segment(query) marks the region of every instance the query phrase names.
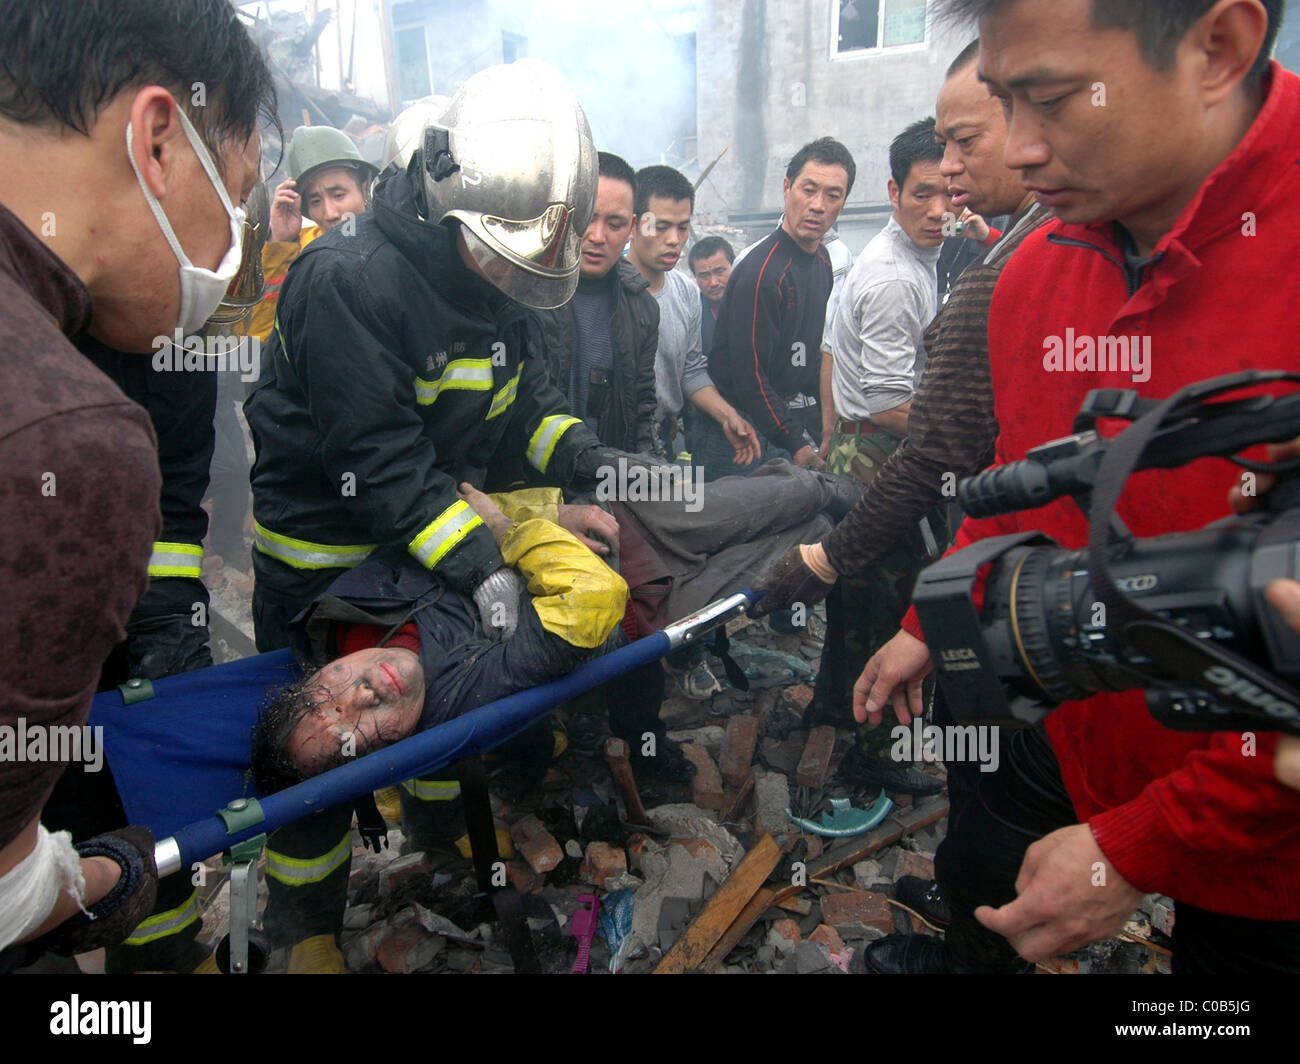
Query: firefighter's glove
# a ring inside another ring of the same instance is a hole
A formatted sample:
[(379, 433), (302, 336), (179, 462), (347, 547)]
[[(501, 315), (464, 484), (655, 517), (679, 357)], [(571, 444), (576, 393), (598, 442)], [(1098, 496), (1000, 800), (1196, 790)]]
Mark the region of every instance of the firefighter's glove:
[(837, 574), (827, 559), (823, 547), (819, 544), (796, 545), (768, 567), (753, 584), (753, 591), (765, 593), (752, 612), (753, 617), (762, 617), (774, 611), (791, 608), (798, 603), (810, 608), (823, 601), (833, 588)]
[(473, 591), (473, 599), (479, 611), (485, 631), (491, 638), (509, 639), (513, 634), (519, 622), (520, 599), (525, 585), (513, 569), (502, 567), (493, 572)]
[(584, 491), (594, 491), (598, 500), (628, 502), (669, 500), (678, 498), (682, 490), (681, 482), (689, 474), (680, 467), (659, 458), (605, 447), (593, 447), (579, 454), (575, 466), (574, 488)]
[(213, 665), (209, 642), (209, 629), (207, 625), (195, 625), (192, 612), (150, 617), (133, 616), (127, 627), (127, 648), (129, 676), (158, 679)]

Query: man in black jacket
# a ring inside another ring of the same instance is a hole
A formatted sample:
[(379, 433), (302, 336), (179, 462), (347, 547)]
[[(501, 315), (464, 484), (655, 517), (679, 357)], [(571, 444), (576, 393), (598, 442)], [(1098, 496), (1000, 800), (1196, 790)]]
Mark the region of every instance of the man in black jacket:
[[(593, 480), (610, 453), (569, 409), (546, 373), (540, 332), (529, 310), (560, 306), (577, 285), (579, 247), (595, 198), (596, 158), (585, 116), (554, 68), (532, 59), (481, 71), (465, 83), (439, 122), (428, 127), (409, 167), (378, 186), (369, 212), (317, 239), (296, 260), (283, 283), (261, 378), (244, 407), (258, 454), (252, 472), (255, 525), (254, 619), (260, 651), (287, 646), (289, 621), (337, 578), (381, 545), (402, 549), (453, 592), (473, 599), (488, 630), (519, 596), (520, 586), (483, 521), (456, 490), (461, 482), (490, 490), (524, 480), (567, 486)], [(310, 907), (306, 894), (333, 889), (346, 855), (347, 837), (304, 852), (291, 826), (272, 836), (267, 858), (285, 871), (271, 877), (272, 892), (291, 887), (300, 900), (274, 908), (284, 912)], [(609, 516), (583, 507), (575, 532), (601, 553), (618, 532)], [(317, 971), (342, 969), (336, 948), (327, 948), (297, 967)]]
[(659, 308), (647, 282), (623, 254), (633, 232), (636, 181), (633, 169), (619, 156), (600, 151), (596, 208), (583, 236), (580, 275), (577, 289), (567, 305), (537, 314), (545, 340), (547, 367), (575, 414), (583, 419), (604, 444), (633, 452), (657, 455), (662, 449), (655, 432), (655, 363), (658, 344)]
[[(480, 491), (466, 490), (462, 497), (484, 523), (505, 560), (528, 587), (504, 638), (487, 628), (470, 596), (457, 592), (398, 546), (385, 547), (340, 576), (292, 623), (289, 639), (304, 673), (302, 680), (276, 693), (261, 715), (252, 737), (252, 768), (260, 790), (269, 794), (508, 695), (551, 681), (626, 641), (620, 627), (627, 599), (627, 583), (568, 531), (499, 495), (505, 511)], [(272, 887), (265, 920), (277, 943), (295, 943), (289, 969), (343, 970), (334, 939), (341, 929), (349, 879), (351, 806), (345, 802), (278, 832), (265, 869)], [(449, 767), (402, 785), (402, 823), (413, 843), (421, 848), (447, 842), (465, 830), (455, 767)], [(322, 880), (286, 891), (323, 852), (334, 867)], [(549, 742), (548, 728), (528, 730), (501, 748), (506, 754), (525, 746), (537, 730)]]
[[(311, 243), (285, 278), (261, 376), (244, 408), (258, 453), (252, 471), (255, 525), (254, 619), (260, 651), (285, 646), (288, 621), (336, 577), (380, 545), (397, 544), (456, 589), (486, 598), (485, 581), (503, 567), (500, 555), (483, 523), (456, 494), (460, 481), (493, 488), (526, 479), (567, 487), (587, 465), (594, 472), (598, 440), (569, 410), (545, 372), (539, 330), (527, 309), (564, 303), (576, 283), (579, 236), (592, 209), (595, 161), (585, 118), (557, 73), (537, 60), (484, 70), (468, 81), (407, 169), (380, 184), (369, 212)], [(501, 174), (500, 141), (508, 138), (518, 166)], [(549, 185), (536, 182), (538, 169), (554, 176)]]
[[(821, 238), (833, 226), (853, 186), (856, 165), (846, 147), (825, 136), (804, 146), (790, 161), (783, 187), (785, 211), (780, 227), (735, 266), (726, 289), (709, 358), (709, 372), (723, 397), (758, 430), (763, 449), (761, 462), (773, 457), (791, 458), (796, 465), (825, 468), (818, 451), (823, 406), (813, 404), (793, 409), (790, 402), (799, 396), (828, 398), (830, 374), (821, 368), (825, 310), (832, 286), (832, 268)], [(694, 464), (704, 467), (706, 479), (751, 472), (759, 463), (743, 467), (735, 465), (734, 452), (716, 424), (703, 423), (695, 441)]]

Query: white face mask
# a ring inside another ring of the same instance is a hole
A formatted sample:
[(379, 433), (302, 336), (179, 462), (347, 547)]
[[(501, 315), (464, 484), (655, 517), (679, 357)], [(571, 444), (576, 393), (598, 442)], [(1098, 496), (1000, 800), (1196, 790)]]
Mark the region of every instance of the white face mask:
[(133, 131), (131, 124), (126, 125), (126, 139), (129, 159), (152, 212), (180, 264), (181, 299), (178, 326), (185, 335), (196, 332), (217, 308), (241, 263), (245, 209), (233, 207), (209, 153), (185, 113), (178, 108), (178, 114), (184, 131), (231, 221), (231, 244), (216, 272), (194, 266), (183, 250), (159, 202), (145, 183), (132, 151)]

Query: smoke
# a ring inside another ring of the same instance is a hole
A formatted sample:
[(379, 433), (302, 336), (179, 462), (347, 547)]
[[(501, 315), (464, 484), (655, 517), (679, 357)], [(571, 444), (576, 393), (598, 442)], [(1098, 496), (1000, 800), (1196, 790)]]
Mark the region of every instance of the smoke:
[[(390, 0), (394, 31), (392, 60), (399, 99), (397, 106), (433, 92), (449, 96), (478, 69), (525, 56), (546, 59), (561, 71), (587, 114), (598, 148), (622, 155), (635, 166), (661, 161), (684, 167), (693, 163), (696, 152), (695, 0), (472, 0), (435, 4)], [(342, 89), (350, 71), (352, 92), (387, 107), (389, 93), (384, 62), (379, 3), (372, 0), (263, 0), (242, 6), (246, 14), (266, 18), (286, 37), (311, 25), (317, 13), (332, 9), (332, 16), (317, 40), (316, 55), (322, 88)]]

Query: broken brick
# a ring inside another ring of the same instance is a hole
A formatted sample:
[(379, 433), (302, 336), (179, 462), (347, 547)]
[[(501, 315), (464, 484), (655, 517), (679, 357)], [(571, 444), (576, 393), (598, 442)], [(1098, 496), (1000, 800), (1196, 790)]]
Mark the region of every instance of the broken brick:
[(694, 857), (714, 863), (721, 861), (721, 856), (716, 847), (706, 839), (689, 839), (673, 840), (674, 844), (681, 846)]
[(892, 910), (885, 895), (878, 893), (856, 892), (832, 893), (821, 900), (823, 922), (837, 929), (856, 926), (874, 928), (886, 934), (894, 933), (894, 923)]
[(379, 948), (393, 932), (389, 924), (383, 922), (375, 924), (344, 942), (343, 951), (347, 969), (351, 972), (362, 971), (375, 963)]
[(425, 854), (420, 851), (397, 858), (381, 870), (379, 877), (379, 891), (381, 897), (387, 897), (404, 885), (416, 880), (429, 877), (431, 873)]
[(564, 851), (538, 818), (530, 814), (515, 823), (511, 828), (511, 836), (518, 852), (536, 874), (543, 875), (558, 866), (564, 858)]
[(511, 883), (520, 894), (536, 893), (542, 890), (545, 884), (544, 876), (538, 874), (525, 862), (516, 860), (506, 861), (506, 872)]
[(807, 835), (805, 838), (805, 857), (809, 860), (815, 860), (820, 857), (824, 849), (824, 841), (820, 836), (812, 835)]
[(837, 955), (843, 952), (844, 946), (842, 938), (834, 928), (826, 924), (821, 924), (809, 935), (809, 941), (823, 943), (828, 947), (831, 953)]
[(623, 850), (604, 842), (595, 841), (588, 845), (582, 873), (587, 882), (603, 887), (606, 879), (612, 876), (617, 876), (627, 871), (627, 861)]
[(637, 832), (629, 836), (625, 849), (628, 861), (628, 866), (637, 873), (644, 873), (644, 861), (647, 855), (654, 855), (662, 853), (664, 847), (645, 834)]
[(796, 782), (800, 785), (818, 789), (823, 787), (835, 741), (835, 727), (828, 725), (813, 728), (810, 733), (801, 758), (796, 769)]
[(813, 695), (813, 689), (804, 683), (787, 688), (784, 693), (787, 702), (795, 712), (801, 716), (812, 701)]
[(775, 921), (769, 930), (768, 941), (778, 952), (785, 954), (792, 953), (803, 940), (797, 922), (787, 918)]
[(725, 801), (721, 777), (715, 764), (703, 747), (692, 744), (682, 744), (681, 751), (696, 767), (696, 773), (691, 782), (693, 804), (702, 809), (721, 810)]
[(757, 739), (757, 719), (747, 713), (731, 717), (727, 725), (726, 736), (721, 755), (721, 775), (724, 783), (733, 788), (741, 788), (750, 775)]
[(933, 860), (923, 855), (907, 851), (903, 858), (900, 871), (900, 876), (913, 876), (926, 881), (932, 881), (935, 877), (934, 864)]
[(417, 971), (431, 963), (445, 945), (445, 940), (440, 937), (431, 935), (418, 926), (407, 926), (390, 937), (379, 946), (377, 956), (379, 965), (386, 971), (394, 973), (411, 973)]

